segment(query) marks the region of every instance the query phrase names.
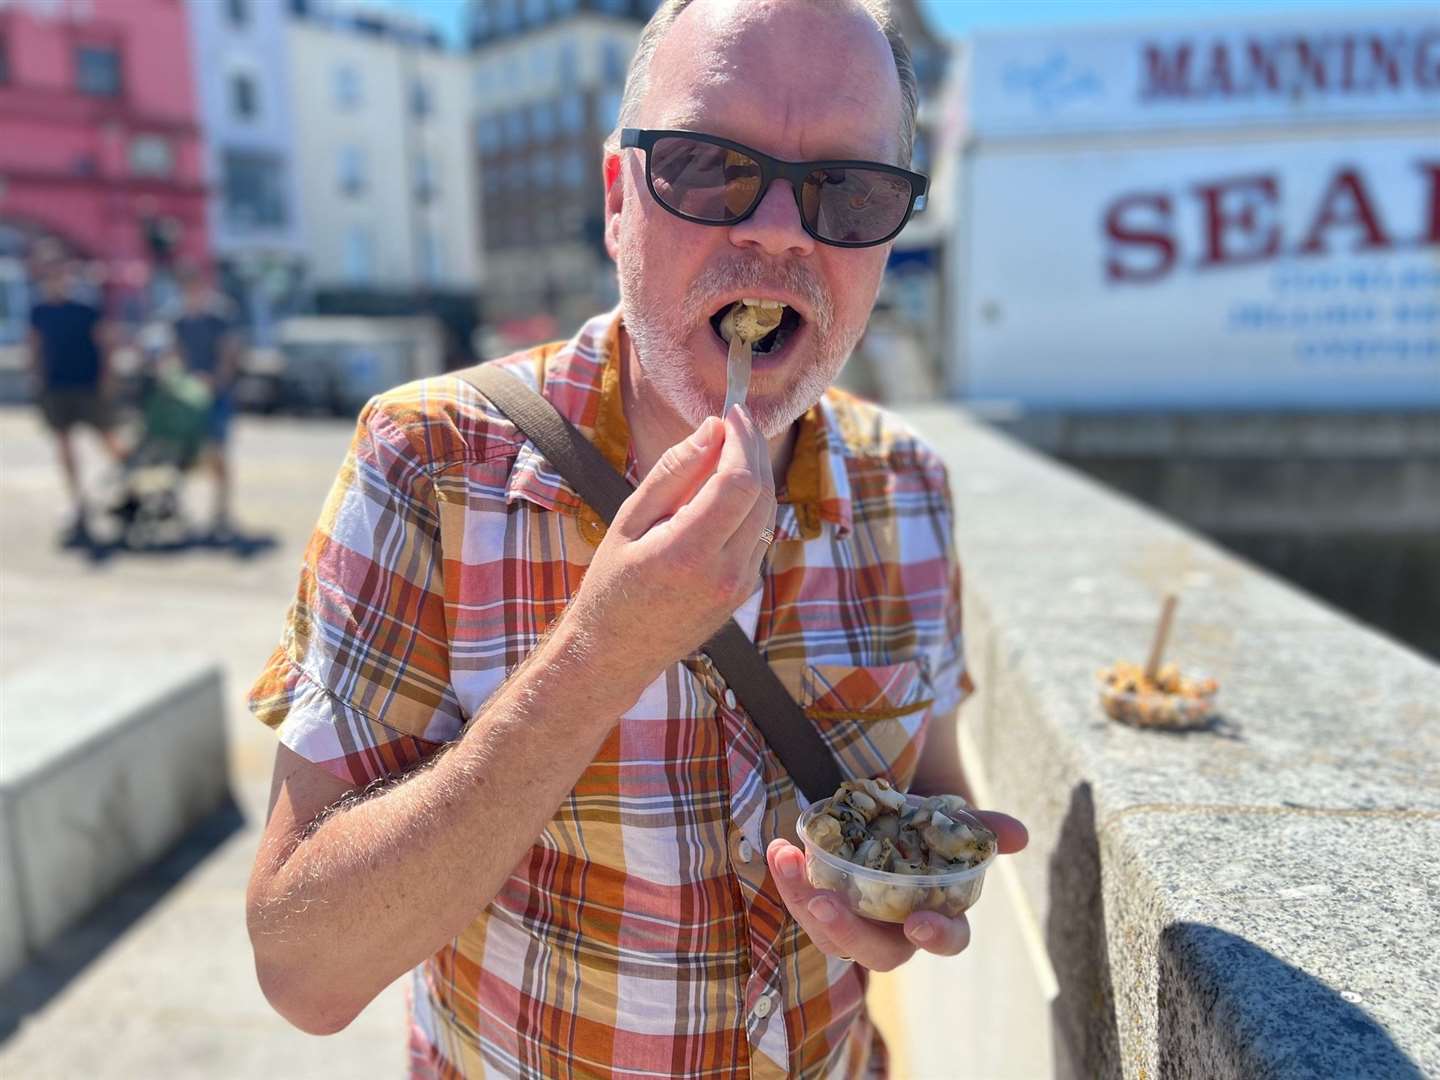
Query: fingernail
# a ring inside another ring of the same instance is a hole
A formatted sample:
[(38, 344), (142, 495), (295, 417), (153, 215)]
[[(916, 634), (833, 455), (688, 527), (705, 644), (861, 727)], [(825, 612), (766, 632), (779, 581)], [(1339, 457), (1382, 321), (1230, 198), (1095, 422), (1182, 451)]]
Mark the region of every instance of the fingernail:
[(777, 860), (780, 875), (786, 879), (792, 881), (798, 880), (801, 872), (800, 861), (797, 859), (789, 857), (782, 857)]
[(820, 922), (826, 924), (833, 922), (838, 917), (838, 912), (833, 902), (826, 898), (822, 897), (811, 900), (808, 906), (810, 913)]
[(694, 444), (701, 449), (708, 447), (714, 439), (716, 419), (708, 416), (696, 430), (693, 436)]
[(911, 939), (918, 943), (924, 944), (932, 940), (935, 936), (935, 931), (933, 927), (927, 923), (922, 923), (915, 927), (910, 934)]

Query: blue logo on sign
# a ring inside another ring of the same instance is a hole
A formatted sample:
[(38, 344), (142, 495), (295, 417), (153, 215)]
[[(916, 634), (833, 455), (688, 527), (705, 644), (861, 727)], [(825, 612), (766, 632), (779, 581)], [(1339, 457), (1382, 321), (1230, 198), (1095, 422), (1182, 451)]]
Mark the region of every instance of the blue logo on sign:
[(1007, 65), (1004, 71), (1003, 82), (1006, 91), (1015, 95), (1028, 95), (1041, 112), (1052, 112), (1079, 99), (1102, 96), (1104, 88), (1102, 80), (1095, 71), (1077, 67), (1064, 52), (1057, 51), (1038, 64), (1028, 65), (1017, 62)]

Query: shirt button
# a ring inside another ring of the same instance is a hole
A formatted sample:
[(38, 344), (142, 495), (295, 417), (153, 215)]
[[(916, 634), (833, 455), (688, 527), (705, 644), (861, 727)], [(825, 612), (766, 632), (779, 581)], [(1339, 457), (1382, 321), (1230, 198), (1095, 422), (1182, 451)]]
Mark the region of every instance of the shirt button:
[(724, 702), (728, 708), (734, 709), (737, 704), (737, 699), (733, 689), (727, 687), (724, 693)]
[(738, 845), (738, 856), (742, 863), (750, 863), (754, 857), (755, 853), (753, 845), (746, 839), (741, 839)]
[(758, 999), (752, 1009), (752, 1013), (756, 1018), (761, 1019), (767, 1018), (773, 1008), (773, 998), (771, 994), (766, 994)]

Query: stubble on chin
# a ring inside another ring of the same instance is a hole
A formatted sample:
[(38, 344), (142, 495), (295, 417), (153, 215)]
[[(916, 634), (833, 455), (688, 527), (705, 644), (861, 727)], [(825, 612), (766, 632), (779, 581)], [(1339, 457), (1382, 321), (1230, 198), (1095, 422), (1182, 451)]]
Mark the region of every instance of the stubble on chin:
[[(673, 412), (693, 429), (707, 417), (718, 414), (723, 405), (723, 385), (718, 395), (708, 390), (700, 373), (700, 362), (684, 343), (697, 331), (708, 332), (709, 302), (720, 292), (747, 287), (765, 272), (753, 264), (734, 262), (714, 268), (692, 283), (679, 305), (661, 303), (645, 286), (646, 269), (622, 241), (618, 270), (623, 315), (644, 380)], [(816, 317), (811, 324), (810, 358), (789, 374), (787, 384), (762, 395), (752, 394), (748, 403), (758, 427), (768, 439), (781, 435), (814, 404), (836, 378), (863, 332), (863, 323), (855, 328), (837, 325), (829, 297), (810, 275), (796, 273), (791, 286), (809, 295)]]

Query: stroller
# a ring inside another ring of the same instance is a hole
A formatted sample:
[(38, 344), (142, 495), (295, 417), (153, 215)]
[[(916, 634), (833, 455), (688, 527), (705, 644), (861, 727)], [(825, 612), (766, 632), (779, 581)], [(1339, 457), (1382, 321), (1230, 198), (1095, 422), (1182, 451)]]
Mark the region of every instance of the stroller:
[(213, 397), (205, 383), (180, 370), (166, 369), (147, 373), (140, 382), (141, 435), (119, 470), (117, 484), (119, 489), (108, 511), (116, 520), (122, 545), (134, 549), (184, 542), (190, 533), (179, 503), (182, 478), (195, 464), (206, 438)]

